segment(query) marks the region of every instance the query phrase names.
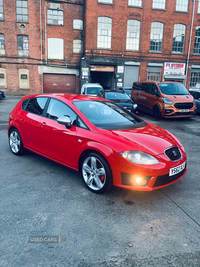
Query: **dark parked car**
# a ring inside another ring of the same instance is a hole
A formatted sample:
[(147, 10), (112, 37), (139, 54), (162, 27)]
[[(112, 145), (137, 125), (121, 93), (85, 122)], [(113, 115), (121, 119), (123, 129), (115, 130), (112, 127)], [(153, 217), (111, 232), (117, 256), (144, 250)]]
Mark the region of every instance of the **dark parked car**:
[(0, 99), (4, 99), (5, 97), (5, 95), (3, 91), (0, 91)]
[(200, 113), (200, 89), (191, 89), (189, 90), (190, 94), (194, 97), (194, 102), (196, 105), (196, 111), (195, 109), (196, 113)]
[(119, 90), (123, 90), (124, 91), (131, 97), (131, 95), (132, 87), (123, 87), (119, 88)]
[(99, 96), (106, 99), (110, 100), (120, 105), (130, 111), (134, 113), (136, 113), (137, 109), (137, 105), (129, 96), (129, 95), (122, 90), (116, 90), (107, 89), (99, 91), (98, 96)]

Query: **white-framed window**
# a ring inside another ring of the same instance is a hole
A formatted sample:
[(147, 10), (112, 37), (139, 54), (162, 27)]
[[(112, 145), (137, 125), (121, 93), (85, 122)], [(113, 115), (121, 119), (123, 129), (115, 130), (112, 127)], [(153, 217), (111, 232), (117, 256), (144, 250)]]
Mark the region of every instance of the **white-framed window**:
[(50, 24), (59, 25), (63, 25), (63, 10), (57, 10), (51, 9), (47, 9), (47, 23)]
[(152, 8), (155, 9), (153, 8), (158, 9), (165, 9), (166, 1), (167, 0), (153, 0), (153, 4)]
[(160, 52), (162, 51), (162, 47), (163, 37), (164, 24), (160, 22), (153, 22), (151, 23), (151, 27), (150, 44), (150, 51)]
[(83, 30), (83, 21), (79, 19), (74, 19), (73, 22), (73, 29), (79, 30)]
[(0, 34), (0, 55), (5, 55), (5, 47), (4, 34)]
[(17, 36), (18, 48), (18, 56), (26, 57), (29, 56), (29, 49), (28, 36), (19, 35)]
[(48, 59), (56, 59), (63, 60), (64, 58), (64, 40), (60, 38), (48, 38)]
[(112, 19), (108, 17), (98, 17), (98, 25), (97, 42), (97, 48), (110, 49), (111, 49), (111, 45), (112, 27)]
[(196, 54), (198, 54), (199, 56), (200, 52), (200, 26), (197, 26), (196, 29), (195, 36), (194, 49), (193, 53)]
[(78, 39), (74, 39), (73, 42), (73, 53), (79, 54), (82, 53), (82, 41)]
[(182, 24), (175, 24), (174, 26), (173, 39), (172, 52), (181, 53), (185, 52), (184, 51), (185, 38), (186, 26)]
[(176, 0), (176, 11), (187, 12), (188, 10), (188, 1), (190, 0)]
[(140, 33), (140, 21), (131, 19), (127, 21), (127, 31), (126, 46), (126, 50), (139, 50)]
[(112, 4), (113, 2), (113, 0), (98, 0), (98, 4), (99, 3)]
[(28, 22), (28, 4), (27, 0), (16, 0), (16, 7), (17, 21), (22, 22)]
[(141, 7), (142, 5), (142, 0), (128, 0), (128, 6), (130, 6)]
[(4, 19), (3, 12), (3, 0), (0, 0), (0, 20), (3, 20)]
[(200, 0), (198, 0), (198, 8), (197, 13), (200, 14)]

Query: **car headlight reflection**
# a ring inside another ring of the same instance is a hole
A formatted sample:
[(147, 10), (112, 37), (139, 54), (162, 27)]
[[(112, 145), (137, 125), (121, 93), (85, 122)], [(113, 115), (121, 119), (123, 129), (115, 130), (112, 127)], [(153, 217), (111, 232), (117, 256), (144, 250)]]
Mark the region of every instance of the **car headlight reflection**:
[(127, 151), (119, 153), (125, 158), (131, 162), (138, 164), (147, 165), (152, 165), (157, 164), (160, 162), (157, 159), (150, 155), (146, 153), (138, 151)]

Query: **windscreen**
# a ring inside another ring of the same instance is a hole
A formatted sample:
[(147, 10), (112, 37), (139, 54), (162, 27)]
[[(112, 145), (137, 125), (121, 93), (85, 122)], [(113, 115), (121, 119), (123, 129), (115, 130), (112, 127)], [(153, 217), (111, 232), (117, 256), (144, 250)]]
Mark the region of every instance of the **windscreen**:
[(179, 83), (160, 83), (158, 84), (160, 89), (163, 94), (170, 95), (189, 95), (189, 93), (187, 89), (185, 88), (183, 84)]
[(119, 106), (111, 102), (105, 101), (80, 101), (76, 102), (72, 102), (83, 114), (89, 121), (97, 127), (105, 129), (116, 129), (131, 128), (136, 124), (143, 121), (129, 112), (123, 109)]
[(100, 90), (102, 90), (102, 88), (100, 87), (87, 87), (87, 94), (90, 95), (97, 95)]
[(111, 100), (130, 100), (130, 98), (126, 93), (114, 92), (105, 92), (105, 98)]

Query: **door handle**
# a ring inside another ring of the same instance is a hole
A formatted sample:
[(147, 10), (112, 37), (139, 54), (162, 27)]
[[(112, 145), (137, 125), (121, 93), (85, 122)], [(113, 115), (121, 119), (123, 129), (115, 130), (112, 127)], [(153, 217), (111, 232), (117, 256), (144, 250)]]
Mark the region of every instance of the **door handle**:
[(41, 126), (45, 127), (46, 126), (46, 122), (41, 122)]

